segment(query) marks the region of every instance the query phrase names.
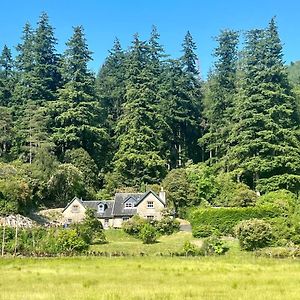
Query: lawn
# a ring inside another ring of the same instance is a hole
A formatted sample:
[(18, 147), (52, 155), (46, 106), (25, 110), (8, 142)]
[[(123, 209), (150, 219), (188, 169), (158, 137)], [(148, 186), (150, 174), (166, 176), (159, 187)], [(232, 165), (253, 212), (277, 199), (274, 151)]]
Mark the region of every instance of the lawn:
[(219, 299), (299, 299), (300, 291), (300, 261), (284, 260), (260, 259), (248, 256), (234, 260), (231, 255), (222, 257), (197, 258), (143, 257), (102, 258), (92, 257), (86, 258), (82, 257), (45, 259), (0, 259), (0, 299), (7, 300), (28, 299), (32, 300), (39, 299), (70, 299), (75, 300), (90, 299)]
[(107, 239), (109, 242), (108, 244), (91, 246), (91, 249), (94, 250), (112, 253), (115, 252), (122, 252), (129, 255), (138, 255), (142, 254), (149, 255), (161, 255), (159, 254), (167, 255), (170, 253), (178, 252), (182, 251), (183, 246), (186, 241), (196, 241), (197, 239), (192, 238), (191, 233), (185, 232), (179, 232), (175, 234), (168, 236), (163, 236), (159, 237), (158, 242), (153, 244), (147, 245), (143, 244), (140, 240), (129, 235), (125, 234), (123, 230), (111, 229), (113, 230), (106, 230), (105, 232)]
[[(180, 232), (174, 235), (160, 238), (158, 243), (151, 245), (144, 245), (138, 240), (125, 234), (119, 230), (108, 230), (106, 234), (110, 244), (94, 246), (96, 250), (109, 252), (122, 251), (130, 255), (138, 254), (137, 256), (115, 257), (81, 257), (59, 258), (5, 258), (0, 261), (0, 300), (23, 300), (61, 299), (65, 300), (133, 299), (222, 299), (300, 299), (300, 260), (279, 260), (255, 257), (253, 254), (240, 251), (236, 241), (228, 241), (231, 250), (226, 255), (217, 257), (181, 257), (157, 256), (171, 252), (179, 251), (186, 240), (195, 241), (189, 233)], [(141, 258), (140, 253), (146, 255)]]

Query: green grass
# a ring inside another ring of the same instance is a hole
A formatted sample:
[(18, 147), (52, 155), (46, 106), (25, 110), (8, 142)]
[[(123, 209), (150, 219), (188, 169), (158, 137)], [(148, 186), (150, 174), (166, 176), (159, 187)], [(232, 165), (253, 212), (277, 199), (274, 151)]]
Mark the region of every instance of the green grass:
[(171, 252), (178, 252), (182, 250), (185, 241), (191, 241), (197, 239), (192, 238), (191, 233), (183, 232), (179, 232), (175, 234), (168, 236), (162, 236), (159, 238), (157, 243), (146, 245), (140, 240), (124, 233), (123, 230), (118, 230), (114, 229), (112, 230), (106, 230), (105, 232), (107, 239), (109, 243), (102, 245), (96, 245), (91, 247), (92, 250), (103, 251), (111, 253), (116, 252), (121, 252), (125, 253), (129, 255), (139, 255), (143, 253), (147, 255), (158, 255), (162, 254), (167, 255)]
[(94, 257), (88, 257), (44, 259), (0, 259), (0, 299), (6, 300), (27, 299), (33, 300), (40, 299), (70, 299), (74, 300), (93, 299), (205, 299), (299, 299), (300, 287), (300, 261), (284, 260), (260, 259), (248, 256), (235, 259), (231, 255), (220, 257), (193, 258), (147, 257), (100, 258)]
[(299, 299), (300, 291), (300, 261), (291, 259), (279, 260), (255, 257), (253, 254), (240, 251), (238, 244), (235, 240), (227, 240), (231, 250), (225, 255), (217, 257), (160, 257), (155, 254), (171, 251), (180, 251), (185, 240), (194, 240), (189, 233), (180, 232), (174, 235), (160, 238), (158, 243), (151, 245), (143, 245), (141, 241), (129, 236), (118, 230), (110, 230), (105, 232), (110, 243), (106, 245), (93, 246), (98, 250), (107, 252), (122, 251), (128, 254), (135, 254), (146, 253), (146, 256), (106, 257), (34, 258), (8, 258), (0, 259), (0, 300), (40, 300), (47, 299), (64, 300), (135, 299), (151, 299), (155, 300), (166, 299), (178, 300), (187, 299), (247, 299), (251, 300), (270, 299)]

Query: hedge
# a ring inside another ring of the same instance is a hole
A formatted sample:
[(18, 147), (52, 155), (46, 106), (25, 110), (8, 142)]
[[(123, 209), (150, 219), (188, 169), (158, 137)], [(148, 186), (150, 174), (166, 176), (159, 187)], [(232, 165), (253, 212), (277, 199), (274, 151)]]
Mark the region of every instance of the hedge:
[(241, 221), (251, 219), (268, 219), (276, 217), (280, 215), (280, 210), (273, 207), (267, 206), (262, 206), (260, 207), (233, 207), (211, 208), (201, 208), (190, 211), (189, 216), (189, 220), (193, 228), (199, 226), (206, 225), (210, 225), (215, 228), (219, 230), (223, 234), (233, 234), (233, 228)]

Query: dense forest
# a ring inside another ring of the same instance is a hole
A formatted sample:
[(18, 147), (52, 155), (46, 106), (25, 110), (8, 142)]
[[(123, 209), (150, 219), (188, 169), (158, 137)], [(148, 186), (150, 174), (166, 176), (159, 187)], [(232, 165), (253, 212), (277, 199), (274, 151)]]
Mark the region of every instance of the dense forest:
[(213, 52), (215, 61), (206, 81), (200, 78), (195, 44), (189, 31), (182, 39), (182, 56), (175, 59), (165, 53), (157, 28), (153, 26), (148, 40), (142, 40), (136, 33), (128, 50), (123, 49), (117, 38), (97, 75), (87, 68), (92, 56), (88, 46), (82, 26), (74, 27), (73, 34), (66, 43), (65, 53), (56, 53), (57, 39), (47, 14), (42, 13), (35, 28), (26, 23), (14, 58), (10, 48), (5, 45), (0, 56), (0, 212), (25, 212), (33, 208), (63, 206), (75, 195), (89, 199), (95, 198), (104, 199), (110, 198), (117, 190), (143, 190), (150, 188), (157, 190), (161, 184), (165, 187), (176, 209), (207, 203), (219, 206), (245, 205), (258, 195), (282, 189), (298, 194), (300, 187), (299, 107), (300, 87), (300, 65), (296, 63), (287, 68), (284, 64), (282, 47), (275, 19), (271, 20), (266, 28), (249, 30), (242, 37), (236, 30), (223, 30), (216, 39), (217, 45)]

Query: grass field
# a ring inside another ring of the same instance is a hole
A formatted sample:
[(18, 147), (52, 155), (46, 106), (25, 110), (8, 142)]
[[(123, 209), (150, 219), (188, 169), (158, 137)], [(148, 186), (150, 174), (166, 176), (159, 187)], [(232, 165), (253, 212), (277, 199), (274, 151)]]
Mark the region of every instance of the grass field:
[(114, 258), (90, 257), (54, 258), (49, 259), (19, 258), (7, 258), (0, 260), (0, 299), (6, 300), (69, 299), (75, 300), (88, 299), (114, 299), (207, 299), (300, 299), (300, 260), (280, 260), (261, 258), (257, 258), (251, 254), (239, 251), (236, 241), (230, 242), (231, 250), (225, 256), (192, 258), (178, 257), (159, 257), (154, 255), (168, 248), (173, 250), (181, 247), (184, 240), (192, 239), (188, 233), (181, 233), (161, 239), (159, 243), (150, 246), (142, 245), (140, 241), (117, 232), (107, 232), (110, 244), (99, 246), (107, 251), (118, 251), (124, 247), (131, 253), (142, 251), (149, 255), (142, 257), (120, 257)]

